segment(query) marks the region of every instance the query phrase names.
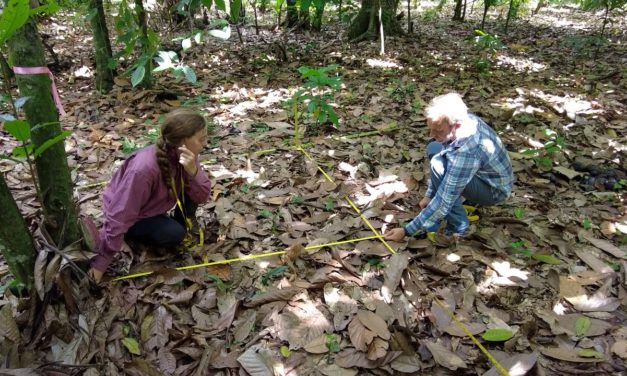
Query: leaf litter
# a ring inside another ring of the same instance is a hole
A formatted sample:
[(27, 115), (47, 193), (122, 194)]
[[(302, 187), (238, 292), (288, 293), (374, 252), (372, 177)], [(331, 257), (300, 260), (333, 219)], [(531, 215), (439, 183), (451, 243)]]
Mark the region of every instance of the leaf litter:
[[(512, 375), (522, 375), (534, 368), (538, 374), (570, 374), (575, 369), (609, 374), (624, 371), (627, 343), (624, 307), (627, 300), (625, 231), (624, 190), (607, 189), (608, 178), (624, 176), (625, 166), (612, 162), (625, 148), (625, 78), (603, 80), (608, 89), (591, 99), (586, 87), (597, 83), (573, 66), (583, 81), (574, 81), (572, 91), (545, 84), (561, 74), (552, 67), (535, 74), (513, 75), (505, 68), (495, 69), (490, 79), (457, 70), (437, 54), (462, 47), (467, 57), (477, 53), (466, 47), (446, 41), (460, 38), (459, 29), (441, 19), (446, 38), (424, 32), (419, 39), (388, 38), (390, 59), (412, 68), (404, 71), (380, 70), (365, 64), (374, 46), (361, 43), (354, 56), (327, 53), (329, 49), (344, 49), (335, 39), (322, 50), (303, 54), (300, 34), (289, 37), (296, 59), (284, 66), (270, 63), (252, 70), (249, 63), (269, 51), (249, 33), (247, 47), (206, 42), (203, 53), (214, 55), (220, 50), (234, 62), (229, 76), (218, 68), (201, 67), (197, 88), (160, 76), (160, 84), (191, 93), (189, 99), (207, 96), (199, 109), (214, 119), (218, 138), (201, 160), (214, 181), (212, 201), (199, 208), (198, 216), (207, 230), (207, 243), (198, 253), (158, 259), (146, 252), (123, 254), (116, 264), (121, 272), (162, 269), (151, 277), (113, 283), (94, 293), (65, 274), (67, 260), (40, 250), (36, 270), (36, 293), (41, 299), (62, 288), (64, 298), (27, 306), (7, 292), (0, 302), (0, 355), (13, 374), (31, 374), (33, 366), (66, 375), (82, 369), (88, 376), (128, 374), (147, 375), (277, 375), (438, 374), (463, 369), (470, 373), (500, 374), (430, 295), (433, 291), (464, 326), (481, 341)], [(464, 92), (470, 108), (499, 130), (509, 149), (517, 179), (513, 196), (501, 206), (479, 209), (480, 220), (472, 224), (471, 235), (455, 242), (441, 236), (394, 245), (394, 256), (377, 240), (307, 251), (306, 246), (373, 235), (342, 198), (349, 194), (378, 231), (411, 219), (427, 183), (424, 118), (417, 106), (437, 93), (453, 89)], [(66, 141), (82, 213), (103, 221), (98, 198), (111, 173), (124, 157), (124, 138), (147, 144), (147, 134), (159, 124), (158, 116), (183, 102), (159, 100), (159, 90), (131, 90), (121, 77), (111, 94), (97, 97), (61, 72), (60, 84), (71, 115), (62, 122), (75, 133)], [(347, 89), (337, 95), (337, 112), (344, 121), (339, 136), (378, 129), (376, 136), (337, 139), (305, 118), (304, 123), (316, 164), (286, 146), (294, 135), (289, 114), (279, 103), (298, 80), (296, 69), (303, 64), (315, 66), (338, 63)], [(545, 58), (553, 62), (571, 61), (559, 43), (559, 29), (539, 26), (514, 30), (512, 38), (529, 53), (546, 52)], [(27, 171), (20, 165), (3, 159), (0, 166), (26, 219), (34, 224), (39, 210)], [(180, 272), (162, 268), (216, 261), (286, 248), (286, 255)], [(565, 138), (566, 147), (553, 155), (550, 169), (543, 165), (549, 129)], [(326, 182), (319, 174), (318, 165), (331, 173), (335, 183)], [(0, 131), (3, 148), (16, 146)], [(612, 69), (613, 55), (596, 69)], [(67, 259), (78, 262), (86, 256), (67, 252)], [(399, 88), (412, 92), (408, 98), (398, 97)], [(330, 35), (307, 36), (318, 42)], [(66, 57), (79, 53), (69, 49), (61, 53)], [(542, 35), (540, 39), (527, 34), (531, 30)], [(19, 352), (28, 343), (33, 352)], [(381, 132), (396, 123), (395, 131)]]

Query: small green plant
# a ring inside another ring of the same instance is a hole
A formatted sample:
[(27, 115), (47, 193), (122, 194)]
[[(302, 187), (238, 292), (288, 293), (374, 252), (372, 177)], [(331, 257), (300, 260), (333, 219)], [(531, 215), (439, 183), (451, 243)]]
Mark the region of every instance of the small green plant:
[(291, 202), (295, 204), (302, 204), (304, 201), (304, 197), (301, 195), (291, 196)]
[(528, 244), (524, 240), (520, 240), (515, 242), (510, 243), (510, 247), (516, 250), (518, 254), (526, 258), (531, 258), (544, 263), (553, 265), (557, 265), (561, 264), (561, 260), (558, 259), (551, 255), (542, 254), (536, 253), (531, 250), (526, 248)]
[(369, 269), (381, 269), (385, 267), (385, 263), (384, 265), (381, 258), (376, 256), (372, 256), (367, 259), (367, 265)]
[(339, 120), (335, 111), (329, 103), (334, 99), (335, 92), (340, 89), (342, 80), (341, 76), (337, 75), (330, 75), (328, 73), (337, 69), (337, 65), (330, 65), (316, 69), (305, 66), (301, 66), (298, 70), (302, 78), (306, 80), (302, 89), (296, 91), (288, 102), (293, 112), (296, 136), (295, 143), (299, 145), (298, 135), (298, 121), (301, 115), (300, 108), (301, 103), (306, 104), (305, 111), (316, 120), (316, 125), (319, 125), (331, 122), (336, 129), (339, 124)]
[(324, 205), (326, 211), (331, 211), (334, 209), (335, 203), (334, 205), (334, 201), (331, 197), (327, 197), (325, 200)]
[(556, 153), (564, 149), (565, 145), (565, 139), (557, 134), (558, 133), (548, 128), (544, 130), (544, 135), (548, 140), (541, 149), (528, 149), (523, 151), (522, 154), (532, 156), (536, 165), (542, 170), (549, 170), (553, 167), (554, 157)]
[(282, 266), (276, 267), (272, 269), (271, 269), (262, 276), (261, 281), (263, 285), (267, 286), (271, 280), (279, 277), (283, 275), (283, 274), (288, 268), (288, 267), (284, 265)]
[(515, 208), (514, 210), (514, 214), (517, 219), (521, 219), (525, 217), (525, 209), (523, 208)]
[(257, 216), (260, 217), (264, 218), (271, 219), (272, 225), (271, 229), (273, 233), (274, 234), (278, 234), (279, 230), (279, 223), (281, 216), (280, 212), (273, 212), (269, 210), (265, 209), (261, 209), (263, 210), (259, 210)]
[(218, 290), (223, 293), (225, 293), (229, 290), (230, 286), (230, 284), (225, 283), (221, 278), (212, 274), (207, 273), (205, 276), (205, 279), (213, 282)]
[(340, 342), (338, 336), (334, 334), (327, 334), (326, 337), (326, 345), (329, 352), (333, 353), (337, 353), (341, 350), (340, 346)]
[(124, 154), (130, 154), (138, 150), (144, 146), (138, 143), (134, 140), (129, 139), (128, 137), (124, 137), (123, 141), (122, 142), (122, 150)]
[(490, 69), (498, 51), (505, 48), (503, 44), (498, 36), (478, 29), (475, 30), (476, 35), (474, 39), (474, 47), (480, 51), (481, 51), (480, 56), (475, 62), (475, 68), (481, 73), (487, 73)]
[(582, 222), (582, 227), (586, 230), (590, 230), (592, 226), (592, 222), (591, 221), (589, 218), (585, 218)]
[(390, 86), (389, 85), (386, 89), (388, 96), (396, 101), (405, 102), (414, 98), (416, 88), (413, 82), (402, 83), (401, 80), (395, 79)]

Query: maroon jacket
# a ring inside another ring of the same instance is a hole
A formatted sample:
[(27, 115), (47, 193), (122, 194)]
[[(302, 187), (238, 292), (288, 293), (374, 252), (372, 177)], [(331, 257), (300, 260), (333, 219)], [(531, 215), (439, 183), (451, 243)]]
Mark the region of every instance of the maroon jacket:
[[(98, 255), (92, 259), (91, 265), (96, 270), (105, 271), (115, 255), (121, 248), (126, 232), (139, 220), (159, 215), (164, 214), (175, 206), (176, 201), (163, 180), (161, 172), (158, 165), (154, 146), (149, 146), (131, 155), (115, 173), (103, 194), (103, 211), (105, 216), (104, 225), (100, 232), (98, 251)], [(174, 153), (170, 156), (170, 166), (172, 174), (176, 183), (177, 193), (181, 193), (181, 173), (183, 177), (185, 191), (194, 202), (201, 204), (207, 201), (210, 195), (211, 183), (197, 160), (198, 171), (194, 177), (188, 175), (178, 161), (178, 154)]]

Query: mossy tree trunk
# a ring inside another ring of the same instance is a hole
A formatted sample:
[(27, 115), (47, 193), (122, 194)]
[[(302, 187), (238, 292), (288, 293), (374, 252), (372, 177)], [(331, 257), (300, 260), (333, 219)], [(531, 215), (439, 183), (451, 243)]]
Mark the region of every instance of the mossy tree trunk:
[(25, 222), (13, 198), (4, 178), (4, 174), (0, 173), (0, 251), (8, 265), (11, 272), (17, 282), (22, 284), (28, 289), (32, 288), (33, 281), (35, 254), (33, 241)]
[[(402, 33), (402, 29), (396, 17), (398, 0), (362, 0), (361, 9), (349, 27), (347, 34), (348, 38), (352, 40), (375, 39), (378, 37), (379, 18), (378, 16), (379, 6), (382, 6), (382, 17), (385, 35), (397, 35)], [(372, 23), (371, 19), (375, 20)]]
[(113, 86), (114, 69), (111, 67), (112, 53), (102, 0), (89, 0), (89, 8), (91, 17), (90, 21), (94, 39), (94, 43), (96, 66), (96, 87), (98, 91), (105, 93), (110, 91)]
[[(72, 198), (72, 183), (63, 141), (57, 142), (35, 158), (36, 171), (42, 194), (43, 204), (48, 215), (47, 229), (60, 248), (79, 240), (81, 236), (76, 210)], [(43, 144), (61, 133), (59, 118), (51, 93), (51, 82), (48, 76), (44, 74), (23, 75), (19, 74), (15, 77), (21, 96), (29, 98), (23, 106), (27, 120), (33, 128), (31, 138), (36, 149)], [(44, 52), (42, 44), (35, 22), (30, 18), (8, 41), (9, 57), (12, 66), (29, 67), (40, 67), (45, 66)]]

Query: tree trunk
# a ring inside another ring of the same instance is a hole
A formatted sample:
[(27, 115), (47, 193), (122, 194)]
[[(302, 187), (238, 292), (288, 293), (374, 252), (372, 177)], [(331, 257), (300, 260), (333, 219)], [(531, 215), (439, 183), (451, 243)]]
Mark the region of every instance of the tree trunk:
[(102, 0), (89, 0), (89, 7), (92, 16), (90, 20), (94, 39), (94, 43), (96, 63), (96, 87), (99, 92), (109, 92), (113, 86), (114, 71), (111, 67), (112, 53)]
[(31, 289), (33, 282), (34, 266), (35, 254), (33, 241), (25, 222), (13, 198), (4, 178), (4, 174), (0, 173), (0, 251), (8, 265), (11, 272), (17, 282), (23, 284), (26, 289)]
[(290, 28), (296, 26), (298, 23), (298, 12), (296, 4), (296, 0), (288, 0), (286, 1), (287, 5), (287, 27)]
[[(142, 38), (142, 52), (147, 53), (151, 48), (148, 33), (147, 16), (143, 4), (143, 0), (135, 0), (135, 10), (138, 22), (139, 27), (141, 28)], [(140, 85), (145, 88), (152, 88), (152, 59), (150, 56), (145, 63), (145, 73), (141, 82)]]
[[(35, 163), (43, 200), (42, 204), (46, 209), (50, 223), (47, 223), (47, 229), (60, 248), (79, 240), (81, 236), (76, 210), (72, 198), (72, 184), (63, 142), (57, 142), (42, 153), (39, 157), (35, 158)], [(30, 97), (23, 106), (28, 121), (32, 127), (42, 125), (33, 130), (31, 136), (35, 149), (61, 133), (61, 128), (57, 111), (51, 93), (51, 82), (48, 76), (43, 74), (25, 75), (16, 75), (16, 80), (21, 96)], [(9, 54), (9, 59), (13, 66), (30, 67), (40, 67), (45, 66), (43, 46), (34, 21), (30, 19), (8, 40)]]
[(506, 19), (505, 28), (504, 32), (507, 36), (510, 21), (514, 14), (516, 3), (515, 5), (515, 0), (510, 0), (509, 3), (509, 7)]
[(455, 3), (454, 14), (452, 20), (455, 21), (461, 21), (462, 19), (462, 0), (456, 0)]
[(325, 6), (326, 5), (326, 1), (322, 1), (318, 2), (314, 2), (315, 11), (314, 16), (312, 23), (312, 29), (316, 31), (321, 31), (322, 20)]
[(311, 28), (310, 17), (309, 7), (305, 8), (304, 9), (301, 1), (301, 8), (299, 14), (299, 27), (304, 30), (307, 30)]
[(490, 6), (489, 2), (486, 0), (484, 0), (484, 10), (482, 18), (481, 26), (481, 30), (484, 31), (485, 29), (485, 24), (486, 16)]
[[(361, 8), (359, 12), (352, 22), (348, 29), (347, 35), (350, 40), (360, 40), (366, 38), (370, 38), (374, 39), (377, 37), (378, 17), (375, 17), (375, 23), (371, 29), (370, 20), (372, 14), (378, 15), (378, 7), (379, 1), (375, 0), (362, 0)], [(398, 0), (379, 0), (383, 11), (382, 17), (385, 34), (389, 36), (394, 35), (402, 34), (402, 29), (396, 17), (396, 13)]]

